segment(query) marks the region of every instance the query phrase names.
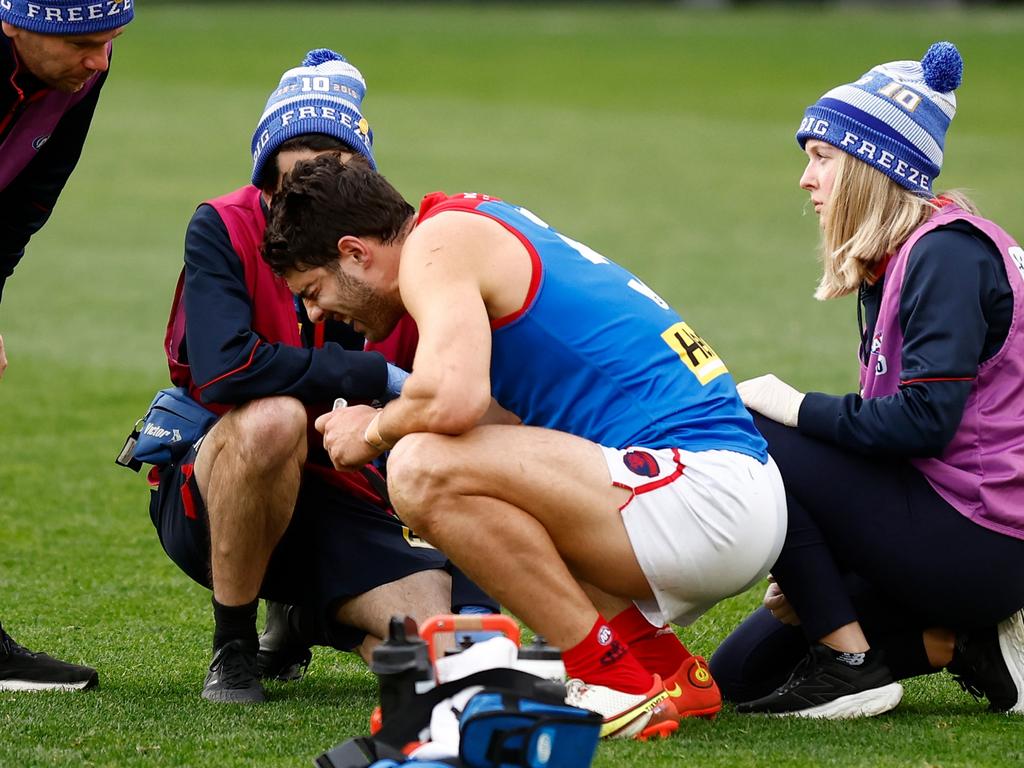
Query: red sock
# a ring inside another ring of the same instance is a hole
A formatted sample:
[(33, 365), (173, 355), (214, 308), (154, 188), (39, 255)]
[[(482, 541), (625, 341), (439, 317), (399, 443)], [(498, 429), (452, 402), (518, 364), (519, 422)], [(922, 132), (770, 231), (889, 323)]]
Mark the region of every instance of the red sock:
[(631, 654), (628, 645), (620, 639), (607, 621), (600, 615), (586, 637), (577, 645), (563, 651), (563, 659), (568, 677), (581, 679), (590, 684), (601, 685), (630, 694), (646, 693), (653, 684), (653, 677)]
[(613, 618), (610, 623), (620, 639), (628, 645), (633, 656), (649, 673), (656, 674), (665, 679), (674, 674), (681, 664), (692, 655), (667, 624), (660, 628), (651, 624), (634, 604)]

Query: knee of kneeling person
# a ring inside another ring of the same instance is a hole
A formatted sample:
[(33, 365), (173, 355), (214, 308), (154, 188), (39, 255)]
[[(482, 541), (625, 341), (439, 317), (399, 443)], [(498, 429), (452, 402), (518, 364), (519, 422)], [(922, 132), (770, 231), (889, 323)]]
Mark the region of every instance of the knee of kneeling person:
[(400, 517), (421, 535), (427, 536), (432, 525), (435, 511), (441, 507), (446, 497), (453, 493), (450, 470), (443, 451), (443, 444), (447, 437), (428, 433), (416, 433), (404, 436), (390, 453), (387, 464), (388, 486), (391, 500)]
[(272, 467), (291, 460), (304, 460), (306, 453), (307, 415), (304, 405), (293, 397), (280, 396), (254, 400), (231, 412), (225, 419), (232, 418), (224, 448), (240, 454), (251, 468), (256, 469)]

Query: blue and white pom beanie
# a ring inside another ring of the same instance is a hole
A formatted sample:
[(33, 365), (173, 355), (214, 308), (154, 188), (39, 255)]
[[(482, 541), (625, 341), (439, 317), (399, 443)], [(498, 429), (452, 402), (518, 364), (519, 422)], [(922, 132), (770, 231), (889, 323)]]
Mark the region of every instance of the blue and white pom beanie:
[(82, 35), (109, 31), (125, 25), (134, 18), (134, 0), (15, 0), (0, 0), (0, 20), (22, 29), (43, 34), (62, 35)]
[(951, 42), (938, 42), (929, 47), (921, 61), (897, 61), (876, 66), (855, 82), (833, 88), (807, 109), (796, 136), (801, 149), (811, 139), (819, 139), (833, 145), (875, 168), (902, 186), (922, 195), (932, 195), (931, 182), (941, 172), (945, 134), (956, 111), (956, 98), (953, 92), (962, 82), (963, 60), (957, 48)]
[(277, 88), (271, 93), (252, 139), (253, 172), (252, 183), (260, 187), (266, 162), (283, 143), (297, 136), (318, 133), (335, 137), (366, 157), (372, 167), (376, 169), (372, 146), (373, 134), (361, 112), (361, 103), (365, 95), (366, 84), (360, 72), (340, 54), (328, 49), (315, 49), (307, 53), (300, 66), (284, 72)]

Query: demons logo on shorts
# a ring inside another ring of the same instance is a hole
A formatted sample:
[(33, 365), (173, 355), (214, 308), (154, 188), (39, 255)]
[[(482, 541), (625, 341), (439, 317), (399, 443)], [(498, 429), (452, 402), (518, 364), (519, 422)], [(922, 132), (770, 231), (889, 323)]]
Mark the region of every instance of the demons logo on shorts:
[(631, 450), (623, 455), (623, 461), (626, 467), (635, 474), (645, 477), (656, 477), (659, 473), (659, 466), (654, 456), (648, 452), (636, 450)]

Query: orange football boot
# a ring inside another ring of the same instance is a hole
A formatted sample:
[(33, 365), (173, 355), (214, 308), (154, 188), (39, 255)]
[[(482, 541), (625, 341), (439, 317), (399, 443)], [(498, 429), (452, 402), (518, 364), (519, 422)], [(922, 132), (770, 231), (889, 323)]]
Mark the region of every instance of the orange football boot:
[(712, 676), (703, 657), (693, 655), (685, 660), (675, 672), (662, 682), (680, 718), (697, 717), (714, 718), (721, 709), (722, 701), (719, 689)]

